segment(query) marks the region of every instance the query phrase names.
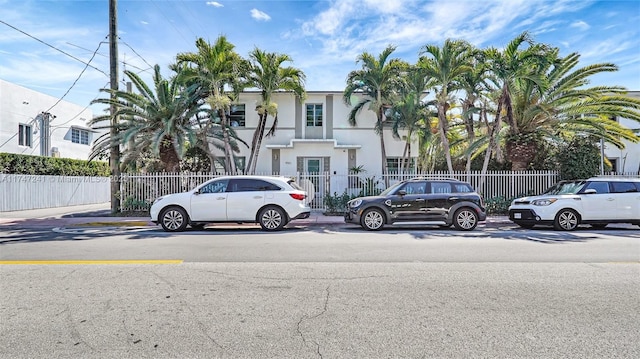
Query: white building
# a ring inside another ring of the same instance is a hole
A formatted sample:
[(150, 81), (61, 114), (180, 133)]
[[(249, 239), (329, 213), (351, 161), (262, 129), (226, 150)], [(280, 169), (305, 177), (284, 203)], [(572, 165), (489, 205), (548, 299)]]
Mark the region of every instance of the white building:
[[(628, 141), (624, 141), (626, 145), (624, 149), (620, 149), (610, 144), (605, 144), (605, 157), (610, 161), (613, 166), (613, 172), (624, 173), (640, 173), (640, 143), (632, 143)], [(636, 134), (640, 137), (640, 123), (624, 118), (618, 118), (617, 120), (623, 125), (628, 128), (635, 130)], [(631, 91), (627, 94), (632, 98), (640, 99), (640, 91)]]
[(89, 127), (85, 124), (92, 118), (92, 112), (90, 108), (73, 104), (63, 100), (58, 103), (59, 99), (0, 79), (0, 152), (11, 153), (60, 157), (87, 160), (91, 149), (92, 142), (100, 135)]
[[(363, 170), (372, 175), (381, 173), (381, 150), (379, 137), (374, 131), (376, 119), (375, 113), (366, 107), (357, 115), (357, 127), (352, 127), (347, 120), (351, 107), (343, 103), (343, 92), (309, 91), (303, 103), (290, 92), (275, 93), (272, 100), (278, 104), (278, 124), (275, 136), (263, 139), (256, 168), (256, 173), (269, 173), (292, 174), (299, 172), (313, 172), (337, 174), (348, 174), (350, 169), (361, 166)], [(259, 92), (243, 92), (237, 104), (232, 107), (231, 120), (239, 137), (250, 145), (258, 122), (258, 113), (254, 110), (261, 101)], [(399, 161), (403, 154), (406, 141), (393, 138), (391, 127), (385, 127), (385, 149), (389, 165), (389, 171), (397, 170)], [(249, 158), (250, 149), (241, 144), (241, 151), (237, 156), (243, 161)], [(418, 140), (413, 138), (411, 154), (414, 164), (418, 154)], [(274, 120), (270, 115), (265, 134)], [(401, 131), (401, 135), (406, 135), (406, 131)]]

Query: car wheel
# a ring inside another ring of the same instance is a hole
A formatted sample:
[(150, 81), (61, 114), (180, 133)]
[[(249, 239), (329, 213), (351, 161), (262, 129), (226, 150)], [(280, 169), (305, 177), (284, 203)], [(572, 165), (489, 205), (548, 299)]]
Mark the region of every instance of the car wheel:
[(281, 208), (277, 207), (267, 207), (260, 212), (259, 216), (258, 221), (262, 229), (266, 231), (274, 231), (281, 230), (287, 223), (286, 214)]
[(591, 227), (597, 229), (604, 229), (607, 225), (607, 223), (598, 223), (596, 224), (591, 224)]
[(384, 225), (384, 214), (380, 209), (372, 208), (365, 211), (362, 216), (361, 221), (361, 226), (367, 230), (374, 231), (382, 229)]
[(163, 229), (168, 232), (176, 232), (183, 231), (187, 226), (188, 222), (187, 215), (184, 209), (177, 207), (171, 207), (166, 209), (161, 213), (160, 218), (160, 223)]
[(530, 224), (516, 223), (516, 224), (522, 228), (527, 229), (531, 229), (535, 226), (534, 224)]
[(580, 221), (579, 216), (574, 210), (568, 209), (564, 209), (559, 211), (555, 218), (554, 223), (554, 227), (556, 230), (571, 231), (575, 230), (578, 226)]
[(469, 208), (460, 208), (455, 212), (454, 217), (453, 224), (457, 230), (469, 231), (475, 229), (478, 223), (478, 215), (473, 209)]

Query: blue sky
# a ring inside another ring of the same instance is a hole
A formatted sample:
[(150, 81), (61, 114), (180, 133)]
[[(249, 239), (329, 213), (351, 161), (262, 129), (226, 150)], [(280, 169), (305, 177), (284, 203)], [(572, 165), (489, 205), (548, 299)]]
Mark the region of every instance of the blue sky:
[[(619, 72), (593, 76), (592, 85), (623, 85), (630, 90), (640, 90), (640, 1), (539, 0), (421, 1), (389, 0), (299, 0), (230, 1), (182, 0), (118, 0), (120, 71), (126, 68), (150, 79), (150, 65), (159, 64), (166, 74), (177, 53), (195, 51), (195, 39), (201, 37), (212, 42), (220, 35), (225, 35), (239, 54), (246, 57), (254, 47), (290, 55), (294, 61), (290, 65), (302, 69), (307, 77), (306, 90), (344, 90), (347, 72), (359, 68), (355, 58), (364, 51), (377, 55), (390, 43), (398, 47), (393, 56), (415, 63), (422, 47), (427, 44), (441, 44), (447, 38), (464, 39), (479, 47), (502, 47), (522, 31), (529, 31), (536, 40), (560, 48), (562, 56), (576, 51), (581, 54), (580, 66), (609, 61), (619, 66)], [(65, 100), (84, 106), (100, 95), (99, 88), (108, 87), (108, 0), (49, 1), (43, 0), (0, 0), (0, 78), (60, 98), (68, 91)], [(85, 65), (71, 56), (91, 64), (83, 73)]]

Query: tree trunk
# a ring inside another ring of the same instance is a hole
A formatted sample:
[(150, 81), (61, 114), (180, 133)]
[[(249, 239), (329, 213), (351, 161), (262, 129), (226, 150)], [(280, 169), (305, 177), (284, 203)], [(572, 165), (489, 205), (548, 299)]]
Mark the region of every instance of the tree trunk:
[(173, 139), (167, 136), (160, 141), (162, 141), (159, 148), (159, 154), (160, 160), (163, 165), (165, 171), (172, 173), (179, 172), (180, 166), (180, 159), (174, 147)]
[(235, 162), (233, 156), (233, 151), (230, 144), (229, 127), (228, 119), (224, 110), (219, 110), (219, 115), (220, 115), (223, 133), (223, 139), (225, 155), (225, 168), (228, 172), (232, 174), (236, 174)]
[(446, 158), (448, 169), (452, 177), (455, 174), (453, 169), (449, 142), (446, 134), (448, 130), (448, 125), (446, 117), (446, 108), (445, 110), (446, 103), (439, 103), (438, 108), (439, 130), (441, 142), (443, 146), (443, 150)]
[(253, 174), (255, 171), (255, 162), (257, 162), (259, 151), (261, 144), (262, 137), (264, 136), (264, 130), (266, 126), (266, 119), (267, 115), (266, 110), (264, 114), (259, 114), (259, 121), (253, 136), (250, 155), (245, 170), (245, 174)]
[(528, 166), (535, 157), (537, 151), (537, 147), (536, 143), (532, 142), (528, 143), (518, 143), (513, 141), (509, 141), (506, 145), (506, 150), (507, 156), (509, 160), (512, 164), (512, 171), (525, 171), (528, 167)]

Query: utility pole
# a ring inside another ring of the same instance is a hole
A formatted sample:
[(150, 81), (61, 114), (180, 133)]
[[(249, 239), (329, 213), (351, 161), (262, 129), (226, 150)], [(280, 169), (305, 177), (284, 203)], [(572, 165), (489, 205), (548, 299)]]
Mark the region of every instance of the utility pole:
[[(111, 191), (111, 212), (116, 213), (120, 211), (120, 184), (121, 180), (120, 163), (120, 145), (116, 138), (118, 134), (118, 119), (116, 115), (117, 107), (112, 103), (110, 107), (111, 122), (110, 133), (110, 147)], [(113, 92), (118, 90), (118, 58), (117, 35), (117, 0), (109, 0), (109, 26), (110, 72), (110, 89), (112, 90), (111, 97), (113, 103), (118, 99)]]

